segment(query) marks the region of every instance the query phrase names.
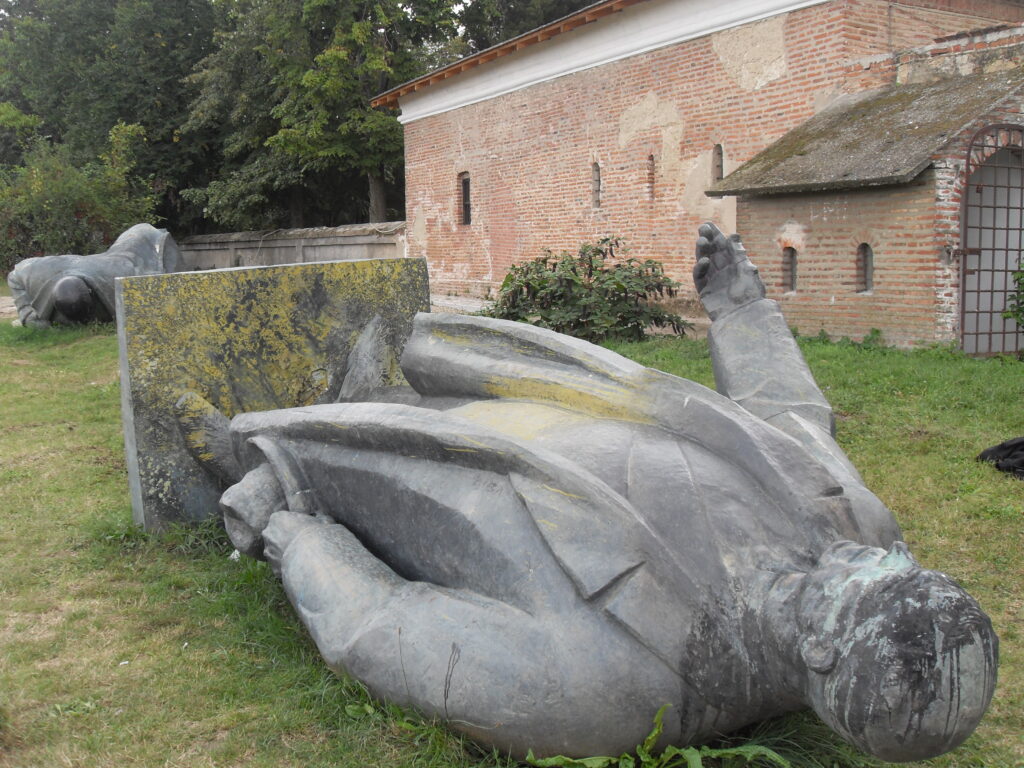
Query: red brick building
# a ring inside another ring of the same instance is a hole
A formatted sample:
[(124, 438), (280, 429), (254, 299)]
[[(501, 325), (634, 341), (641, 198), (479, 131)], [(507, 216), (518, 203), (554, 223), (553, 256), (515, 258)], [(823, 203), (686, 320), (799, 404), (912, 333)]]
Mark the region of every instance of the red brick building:
[[(408, 254), (427, 257), (434, 292), (484, 296), (499, 284), (510, 264), (606, 234), (623, 236), (638, 257), (661, 259), (673, 275), (684, 280), (692, 267), (694, 230), (705, 218), (741, 235), (791, 322), (802, 331), (860, 335), (875, 327), (893, 342), (958, 339), (963, 325), (993, 322), (975, 314), (994, 300), (982, 293), (1006, 277), (1002, 263), (1019, 257), (1019, 231), (1013, 247), (1010, 217), (1020, 224), (1020, 196), (1003, 176), (1019, 177), (1018, 134), (989, 132), (988, 148), (975, 151), (971, 171), (990, 160), (1001, 169), (985, 171), (994, 189), (977, 193), (975, 243), (966, 242), (960, 203), (971, 137), (988, 124), (1020, 123), (1019, 63), (1024, 5), (1020, 0), (608, 0), (382, 94), (376, 103), (400, 107), (405, 130)], [(956, 87), (955, 115), (939, 119), (950, 100), (931, 94), (927, 131), (912, 121), (914, 110), (890, 108), (938, 78), (963, 85), (968, 75), (984, 81), (984, 88)], [(827, 127), (829, 114), (879, 140), (872, 151), (854, 152), (856, 133), (830, 145)], [(849, 157), (856, 167), (891, 151), (901, 162), (869, 164), (864, 173), (837, 179), (827, 159)], [(992, 240), (992, 216), (1002, 217), (999, 257), (972, 255)], [(815, 136), (815, 169), (801, 167), (800, 130)], [(888, 92), (850, 105), (850, 95), (884, 87)], [(960, 278), (967, 254), (985, 259)], [(974, 351), (990, 351), (992, 342), (974, 340)], [(1000, 203), (988, 200), (998, 186)]]

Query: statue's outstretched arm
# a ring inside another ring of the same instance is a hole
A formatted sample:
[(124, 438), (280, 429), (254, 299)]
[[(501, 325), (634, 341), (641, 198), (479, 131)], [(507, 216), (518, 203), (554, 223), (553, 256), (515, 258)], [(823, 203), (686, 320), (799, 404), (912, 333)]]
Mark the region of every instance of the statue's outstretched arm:
[(773, 423), (788, 420), (787, 414), (795, 415), (834, 436), (832, 409), (815, 382), (776, 302), (765, 298), (765, 290), (756, 268), (749, 260), (738, 235), (727, 237), (713, 224), (705, 223), (699, 230), (694, 277), (698, 293), (712, 321), (709, 341), (717, 389), (755, 415)]
[(777, 302), (766, 298), (764, 286), (754, 265), (749, 260), (738, 235), (727, 237), (713, 224), (707, 222), (699, 228), (694, 275), (696, 288), (712, 321), (708, 338), (717, 390), (768, 423), (796, 439), (829, 468), (842, 484), (865, 533), (859, 539), (882, 548), (901, 538), (900, 530), (884, 505), (865, 487), (864, 482), (835, 439), (833, 410), (817, 385), (788, 327)]

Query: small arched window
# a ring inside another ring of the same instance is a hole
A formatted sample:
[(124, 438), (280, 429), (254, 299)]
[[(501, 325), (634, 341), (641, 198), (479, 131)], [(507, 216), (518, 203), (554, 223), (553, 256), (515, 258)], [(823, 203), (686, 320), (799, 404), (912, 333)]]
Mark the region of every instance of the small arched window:
[(591, 181), (592, 183), (592, 207), (597, 208), (601, 207), (602, 188), (601, 169), (599, 162), (593, 162), (592, 167)]
[(654, 200), (655, 196), (655, 187), (656, 171), (655, 158), (653, 154), (650, 154), (647, 159), (647, 177), (646, 181), (647, 191), (648, 200)]
[(783, 248), (782, 257), (782, 287), (785, 292), (795, 292), (797, 289), (797, 251), (792, 247), (787, 246)]
[(856, 292), (868, 292), (873, 290), (873, 279), (874, 263), (873, 250), (868, 243), (862, 243), (857, 247), (856, 260)]
[(712, 183), (722, 180), (724, 177), (724, 159), (723, 146), (720, 144), (715, 144), (713, 148), (712, 157)]

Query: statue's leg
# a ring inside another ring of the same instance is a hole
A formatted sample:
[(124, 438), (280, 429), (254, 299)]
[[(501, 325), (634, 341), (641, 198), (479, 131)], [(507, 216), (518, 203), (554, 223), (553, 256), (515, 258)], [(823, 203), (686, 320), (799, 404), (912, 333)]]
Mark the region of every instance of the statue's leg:
[[(647, 732), (659, 705), (679, 702), (679, 681), (665, 675), (626, 637), (616, 641), (593, 625), (598, 620), (595, 612), (575, 611), (562, 616), (534, 615), (476, 593), (439, 587), (430, 583), (406, 581), (366, 549), (346, 527), (290, 512), (277, 512), (264, 531), (269, 562), (280, 574), (288, 595), (331, 669), (362, 679), (373, 694), (446, 720), (451, 726), (480, 741), (503, 750), (532, 748), (539, 755), (565, 753), (616, 754), (631, 748)], [(678, 719), (668, 718), (669, 736), (678, 736)]]

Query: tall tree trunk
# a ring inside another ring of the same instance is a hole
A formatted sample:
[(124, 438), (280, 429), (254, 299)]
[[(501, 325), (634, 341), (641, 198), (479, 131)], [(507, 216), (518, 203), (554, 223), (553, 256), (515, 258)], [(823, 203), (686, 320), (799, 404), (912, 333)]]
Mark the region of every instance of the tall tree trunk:
[(381, 222), (386, 221), (387, 211), (387, 207), (385, 181), (383, 174), (377, 173), (368, 173), (369, 199), (369, 222)]

